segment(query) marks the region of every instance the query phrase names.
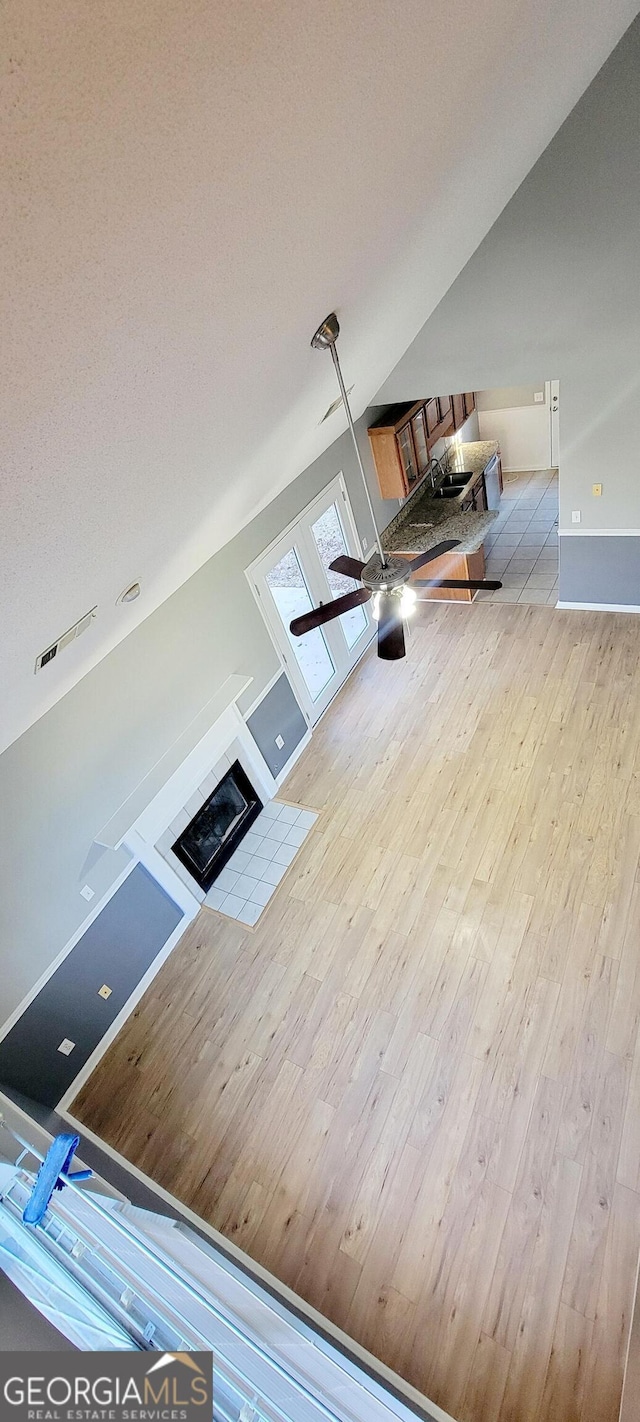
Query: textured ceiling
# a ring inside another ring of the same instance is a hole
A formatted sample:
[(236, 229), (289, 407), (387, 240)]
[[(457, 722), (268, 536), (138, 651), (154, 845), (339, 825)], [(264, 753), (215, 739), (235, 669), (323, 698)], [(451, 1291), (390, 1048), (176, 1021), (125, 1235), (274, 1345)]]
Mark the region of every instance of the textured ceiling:
[[(336, 391), (331, 363), (309, 350), (310, 333), (330, 308), (337, 309), (343, 325), (341, 353), (356, 412), (367, 404), (637, 12), (629, 0), (327, 0), (302, 6), (295, 0), (4, 0), (1, 103), (4, 159), (0, 208), (4, 277), (2, 466), (0, 505), (1, 749), (31, 723), (342, 432), (342, 413), (317, 426)], [(35, 654), (96, 602), (100, 612), (91, 632), (36, 678)], [(115, 607), (116, 596), (133, 578), (143, 581), (143, 597), (127, 608)]]

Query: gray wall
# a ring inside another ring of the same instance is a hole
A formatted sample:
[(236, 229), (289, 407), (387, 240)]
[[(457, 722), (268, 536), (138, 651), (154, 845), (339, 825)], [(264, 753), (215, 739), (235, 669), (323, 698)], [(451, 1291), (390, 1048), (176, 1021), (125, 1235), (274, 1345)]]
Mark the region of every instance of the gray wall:
[[(64, 1095), (182, 919), (182, 912), (142, 866), (136, 865), (0, 1043), (0, 1086), (13, 1088), (30, 1099), (54, 1108)], [(70, 1055), (61, 1054), (58, 1048), (65, 1037), (75, 1044)], [(100, 997), (99, 990), (104, 984), (112, 989), (108, 999)]]
[[(284, 673), (274, 684), (246, 723), (272, 774), (277, 777), (307, 732), (307, 724), (293, 693), (287, 677)], [(284, 743), (280, 749), (276, 744), (276, 738), (280, 734)]]
[[(560, 381), (560, 526), (571, 524), (571, 510), (581, 510), (584, 528), (640, 528), (640, 446), (634, 438), (640, 394), (640, 22), (636, 20), (379, 392), (384, 401), (418, 398), (423, 389), (487, 389), (533, 383), (541, 374)], [(624, 601), (615, 594), (616, 553), (612, 543), (607, 559), (612, 581), (610, 601)], [(588, 575), (579, 589), (584, 600), (592, 600)], [(603, 496), (596, 500), (591, 493), (592, 482), (603, 482)]]
[[(262, 513), (184, 585), (0, 757), (0, 1024), (7, 1018), (81, 924), (89, 909), (79, 890), (87, 881), (99, 897), (114, 881), (126, 862), (126, 856), (95, 847), (94, 836), (230, 673), (243, 672), (255, 677), (243, 701), (246, 710), (279, 669), (279, 662), (243, 571), (263, 550), (342, 469), (347, 482), (360, 534), (371, 538), (370, 520), (349, 435), (345, 433)], [(360, 442), (381, 527), (397, 512), (397, 502), (384, 504), (378, 496), (366, 432), (369, 416), (359, 422)]]
[[(590, 602), (599, 606), (609, 604), (640, 608), (640, 539), (634, 537), (596, 536), (592, 537), (568, 536), (560, 540), (560, 602)], [(588, 588), (588, 598), (584, 593)]]

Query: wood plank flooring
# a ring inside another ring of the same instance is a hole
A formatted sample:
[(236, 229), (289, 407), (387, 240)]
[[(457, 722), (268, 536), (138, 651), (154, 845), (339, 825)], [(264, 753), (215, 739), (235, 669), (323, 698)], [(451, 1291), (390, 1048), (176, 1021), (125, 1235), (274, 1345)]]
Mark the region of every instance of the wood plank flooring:
[(76, 1116), (442, 1407), (464, 1422), (616, 1422), (640, 1239), (640, 645), (636, 618), (487, 603), (421, 608), (405, 662), (387, 665), (369, 655), (322, 722), (282, 793), (286, 800), (321, 810), (317, 826), (253, 932), (203, 909), (72, 1107)]

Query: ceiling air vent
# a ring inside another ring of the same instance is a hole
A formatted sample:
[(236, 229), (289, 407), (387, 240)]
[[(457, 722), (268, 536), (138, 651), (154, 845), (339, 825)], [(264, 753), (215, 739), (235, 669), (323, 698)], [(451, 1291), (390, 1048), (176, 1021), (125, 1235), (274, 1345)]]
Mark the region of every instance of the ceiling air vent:
[(97, 613), (97, 606), (94, 607), (36, 658), (34, 672), (38, 672), (50, 662), (72, 642), (89, 628)]
[[(342, 395), (339, 395), (330, 405), (319, 423), (323, 423), (328, 418), (343, 404)], [(353, 388), (353, 384), (347, 391), (347, 395), (351, 394)]]

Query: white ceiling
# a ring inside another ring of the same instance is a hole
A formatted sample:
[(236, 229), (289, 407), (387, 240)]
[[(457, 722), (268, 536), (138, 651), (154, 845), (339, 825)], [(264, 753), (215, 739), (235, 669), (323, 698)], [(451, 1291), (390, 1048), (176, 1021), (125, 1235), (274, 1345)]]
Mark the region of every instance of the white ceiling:
[[(5, 152), (0, 207), (6, 306), (3, 324), (3, 481), (0, 499), (0, 614), (3, 684), (0, 749), (23, 731), (343, 431), (343, 413), (317, 425), (336, 392), (331, 362), (309, 349), (310, 334), (331, 308), (342, 321), (341, 355), (356, 412), (363, 410), (637, 12), (631, 0), (332, 0), (304, 5), (290, 0), (5, 0), (1, 101)], [(96, 602), (100, 613), (90, 633), (36, 678), (34, 656)], [(114, 604), (120, 590), (140, 578), (144, 596), (125, 609)]]

